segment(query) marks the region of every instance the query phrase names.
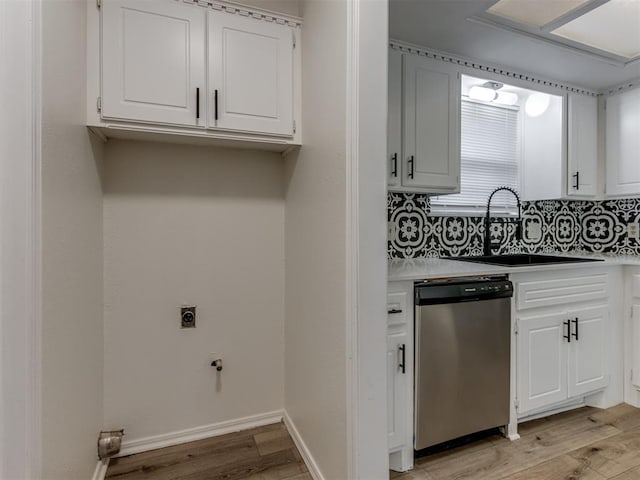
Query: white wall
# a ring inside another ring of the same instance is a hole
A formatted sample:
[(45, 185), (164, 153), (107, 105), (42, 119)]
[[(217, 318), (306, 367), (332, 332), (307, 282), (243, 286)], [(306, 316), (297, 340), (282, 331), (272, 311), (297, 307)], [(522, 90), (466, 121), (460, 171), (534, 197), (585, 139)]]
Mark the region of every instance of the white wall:
[(2, 1), (0, 5), (0, 330), (0, 478), (9, 479), (34, 478), (38, 473), (38, 447), (40, 439), (38, 393), (39, 388), (37, 327), (39, 318), (37, 247), (37, 179), (38, 165), (36, 117), (33, 101), (37, 86), (36, 77), (38, 73), (35, 35), (39, 27), (37, 8), (29, 1)]
[(347, 116), (348, 154), (348, 188), (351, 198), (348, 204), (347, 228), (350, 245), (347, 250), (348, 274), (352, 286), (347, 301), (349, 358), (353, 358), (346, 384), (351, 393), (348, 398), (352, 430), (350, 434), (350, 477), (365, 480), (388, 479), (389, 473), (387, 414), (386, 361), (379, 352), (386, 351), (387, 232), (386, 183), (387, 113), (388, 1), (351, 0), (349, 4), (350, 12), (350, 41), (351, 68), (347, 76), (349, 109)]
[(346, 225), (346, 35), (347, 1), (303, 1), (304, 26), (302, 30), (303, 84), (302, 98), (303, 106), (304, 145), (287, 159), (285, 226), (286, 276), (285, 370), (285, 408), (326, 479), (346, 479), (348, 467), (346, 365)]
[(69, 480), (90, 478), (97, 462), (96, 441), (98, 432), (102, 426), (103, 311), (102, 306), (102, 196), (100, 179), (101, 143), (92, 144), (85, 125), (85, 2), (80, 0), (42, 2), (42, 234), (42, 250), (43, 264), (42, 295), (43, 309), (42, 332), (43, 478)]
[[(109, 141), (106, 151), (104, 213), (105, 261), (105, 423), (110, 427), (125, 427), (127, 441), (282, 409), (283, 399), (284, 235), (283, 159), (276, 153), (126, 141)], [(197, 305), (196, 329), (180, 329), (179, 306), (184, 303)], [(212, 351), (223, 356), (224, 368), (220, 377), (210, 365)]]

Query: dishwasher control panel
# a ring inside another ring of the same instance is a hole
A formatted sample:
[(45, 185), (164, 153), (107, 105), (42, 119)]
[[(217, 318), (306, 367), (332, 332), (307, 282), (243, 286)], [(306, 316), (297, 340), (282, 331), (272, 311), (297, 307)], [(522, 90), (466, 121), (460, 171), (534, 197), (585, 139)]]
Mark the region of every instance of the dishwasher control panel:
[(493, 298), (505, 298), (513, 296), (513, 284), (505, 277), (466, 277), (457, 279), (429, 281), (416, 284), (415, 289), (416, 305), (423, 305), (441, 303), (451, 303), (467, 301), (487, 300)]

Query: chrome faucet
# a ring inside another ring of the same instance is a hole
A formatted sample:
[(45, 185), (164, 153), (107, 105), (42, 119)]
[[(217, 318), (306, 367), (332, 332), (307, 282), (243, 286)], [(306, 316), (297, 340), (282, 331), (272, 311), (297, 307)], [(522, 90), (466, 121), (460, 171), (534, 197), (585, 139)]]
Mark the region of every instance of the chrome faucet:
[[(517, 240), (521, 240), (522, 236), (521, 202), (518, 193), (510, 187), (503, 186), (495, 189), (488, 198), (485, 218), (484, 223), (485, 228), (484, 237), (484, 255), (488, 256), (492, 255), (492, 249), (490, 228), (492, 223), (516, 223), (516, 230), (515, 235)], [(518, 210), (518, 217), (516, 221), (502, 220), (504, 221), (492, 221), (490, 215), (490, 209), (492, 197), (499, 191), (504, 191), (511, 192), (514, 196), (516, 198)], [(501, 244), (497, 244), (498, 247)]]

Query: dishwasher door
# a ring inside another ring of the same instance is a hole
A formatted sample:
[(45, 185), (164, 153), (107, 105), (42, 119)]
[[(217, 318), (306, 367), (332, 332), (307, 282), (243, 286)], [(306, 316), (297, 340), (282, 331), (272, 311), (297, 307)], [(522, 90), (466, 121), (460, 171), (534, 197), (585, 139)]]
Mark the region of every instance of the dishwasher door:
[(466, 435), (509, 423), (510, 375), (510, 299), (505, 297), (495, 299), (417, 306), (415, 364), (415, 449), (418, 450)]

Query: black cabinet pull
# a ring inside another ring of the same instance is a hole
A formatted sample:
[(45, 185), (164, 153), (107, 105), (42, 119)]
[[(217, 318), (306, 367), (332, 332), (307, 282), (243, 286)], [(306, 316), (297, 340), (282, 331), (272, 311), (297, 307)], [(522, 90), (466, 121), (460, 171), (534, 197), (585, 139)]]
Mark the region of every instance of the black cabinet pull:
[(405, 348), (405, 344), (403, 344), (398, 347), (399, 351), (401, 354), (401, 362), (398, 366), (401, 371), (401, 373), (405, 374)]
[(412, 154), (407, 162), (409, 166), (410, 166), (408, 174), (407, 173), (408, 178), (413, 179), (414, 177), (414, 157)]
[(217, 122), (218, 119), (218, 89), (214, 90), (214, 118)]
[(199, 119), (200, 117), (200, 89), (198, 88), (196, 88), (196, 119)]
[(392, 162), (392, 167), (391, 174), (392, 176), (397, 178), (397, 153), (394, 153), (392, 156), (391, 160)]
[(579, 171), (576, 171), (576, 172), (573, 176), (575, 179), (574, 189), (579, 190)]
[(566, 335), (563, 335), (563, 338), (567, 339), (568, 343), (572, 342), (571, 341), (571, 327), (570, 325), (571, 321), (569, 320), (567, 320), (563, 322), (563, 325), (566, 326), (567, 331)]
[(570, 321), (575, 324), (575, 333), (572, 334), (577, 342), (579, 339), (579, 320), (577, 316), (576, 318)]
[(388, 314), (397, 314), (402, 313), (402, 310), (400, 309), (393, 308), (388, 310)]

